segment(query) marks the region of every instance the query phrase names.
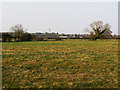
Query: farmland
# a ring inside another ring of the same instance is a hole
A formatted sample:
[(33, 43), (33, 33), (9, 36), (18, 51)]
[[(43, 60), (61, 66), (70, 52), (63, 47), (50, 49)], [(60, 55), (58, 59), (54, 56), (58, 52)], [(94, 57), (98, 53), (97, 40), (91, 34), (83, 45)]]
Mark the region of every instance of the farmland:
[(66, 40), (58, 41), (42, 41), (20, 42), (8, 42), (2, 43), (2, 74), (3, 72), (2, 78), (2, 82), (3, 88), (10, 88), (8, 87), (15, 88), (84, 88), (82, 87), (89, 88), (103, 88), (118, 87), (118, 40), (103, 39), (101, 40), (93, 41), (82, 39), (64, 39)]

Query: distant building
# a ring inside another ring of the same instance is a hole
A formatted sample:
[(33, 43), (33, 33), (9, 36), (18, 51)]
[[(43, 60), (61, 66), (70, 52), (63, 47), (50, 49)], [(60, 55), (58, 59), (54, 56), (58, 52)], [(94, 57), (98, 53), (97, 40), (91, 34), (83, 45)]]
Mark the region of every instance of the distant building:
[(61, 38), (67, 38), (69, 36), (58, 36)]

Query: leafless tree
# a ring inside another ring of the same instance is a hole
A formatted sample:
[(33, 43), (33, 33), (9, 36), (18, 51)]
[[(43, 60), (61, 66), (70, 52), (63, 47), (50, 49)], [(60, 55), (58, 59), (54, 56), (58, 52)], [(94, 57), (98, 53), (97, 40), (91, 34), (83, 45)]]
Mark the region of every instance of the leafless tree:
[(102, 21), (98, 21), (96, 22), (92, 22), (94, 23), (90, 24), (90, 26), (92, 30), (90, 33), (90, 37), (92, 40), (96, 40), (101, 37), (110, 37), (112, 32), (110, 29), (110, 25), (109, 24), (105, 24), (105, 26)]
[(22, 41), (23, 39), (24, 33), (24, 29), (22, 25), (20, 24), (18, 24), (14, 26), (9, 29), (14, 32), (14, 36), (17, 40), (18, 41)]

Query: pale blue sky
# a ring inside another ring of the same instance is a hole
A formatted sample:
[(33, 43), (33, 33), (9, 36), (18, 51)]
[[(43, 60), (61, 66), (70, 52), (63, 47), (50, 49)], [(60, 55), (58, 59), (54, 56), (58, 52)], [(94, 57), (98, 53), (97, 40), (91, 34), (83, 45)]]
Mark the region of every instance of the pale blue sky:
[(84, 29), (88, 27), (90, 23), (94, 22), (95, 21), (102, 20), (104, 24), (105, 23), (109, 23), (111, 25), (111, 29), (113, 32), (113, 34), (118, 34), (118, 3), (116, 2), (5, 2), (7, 3), (2, 3), (2, 31), (9, 31), (10, 27), (16, 24), (22, 24), (24, 28), (25, 28), (29, 29), (26, 31), (31, 32), (47, 32), (49, 31), (48, 28), (51, 27), (51, 32), (66, 33), (80, 33), (82, 34), (87, 32), (84, 32)]

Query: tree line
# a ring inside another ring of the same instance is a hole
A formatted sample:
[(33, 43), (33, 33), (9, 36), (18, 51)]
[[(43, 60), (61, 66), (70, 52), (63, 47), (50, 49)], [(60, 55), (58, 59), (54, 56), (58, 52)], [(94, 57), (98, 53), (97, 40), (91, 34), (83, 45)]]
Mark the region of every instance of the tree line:
[[(25, 31), (25, 30), (21, 24), (17, 24), (19, 25), (16, 25), (10, 28), (10, 31), (12, 32), (2, 33), (2, 41), (5, 42), (16, 41), (14, 42), (25, 41), (30, 41), (37, 36), (34, 35), (36, 34), (31, 34)], [(103, 22), (101, 21), (98, 21), (91, 23), (89, 27), (90, 28), (86, 30), (91, 34), (87, 35), (88, 38), (94, 41), (98, 39), (105, 38), (110, 38), (113, 36), (111, 35), (112, 31), (110, 29), (110, 25), (108, 24), (103, 24)], [(79, 38), (79, 35), (75, 34), (75, 37)], [(57, 33), (55, 33), (58, 35), (61, 35)], [(46, 34), (49, 35), (49, 33)], [(65, 36), (65, 34), (62, 35)], [(53, 34), (55, 34), (54, 32)]]

